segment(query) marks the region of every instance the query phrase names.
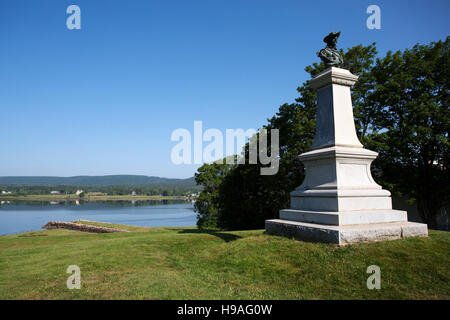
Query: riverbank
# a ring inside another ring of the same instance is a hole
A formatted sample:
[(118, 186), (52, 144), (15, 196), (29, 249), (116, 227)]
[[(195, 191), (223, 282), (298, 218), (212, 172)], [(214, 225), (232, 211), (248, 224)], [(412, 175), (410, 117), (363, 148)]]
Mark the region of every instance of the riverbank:
[[(61, 229), (31, 232), (0, 237), (0, 299), (450, 299), (450, 233), (430, 230), (429, 237), (360, 244), (340, 247), (328, 244), (308, 243), (265, 234), (263, 230), (237, 231), (230, 232), (173, 227), (151, 228), (83, 221), (75, 222), (128, 230), (134, 232), (97, 234)], [(66, 281), (69, 276), (66, 272), (68, 265), (77, 265), (81, 272), (81, 290), (67, 290)], [(369, 290), (366, 285), (369, 265), (378, 265), (381, 271), (381, 290)]]
[(182, 196), (178, 196), (142, 195), (93, 195), (87, 194), (83, 197), (80, 197), (74, 194), (64, 195), (53, 195), (50, 194), (46, 195), (25, 195), (21, 196), (7, 195), (0, 195), (0, 201), (15, 201), (13, 200), (22, 201), (74, 201), (78, 200), (87, 201), (107, 201), (122, 200), (126, 201), (151, 200), (193, 200), (193, 197)]

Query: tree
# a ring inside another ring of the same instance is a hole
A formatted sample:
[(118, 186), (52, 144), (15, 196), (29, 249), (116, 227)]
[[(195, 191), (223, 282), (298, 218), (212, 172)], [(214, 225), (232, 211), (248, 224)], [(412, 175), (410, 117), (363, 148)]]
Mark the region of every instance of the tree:
[(388, 52), (385, 58), (379, 59), (372, 71), (375, 86), (368, 96), (369, 103), (374, 107), (374, 126), (377, 130), (372, 133), (367, 141), (368, 147), (380, 153), (374, 164), (380, 182), (396, 193), (400, 193), (416, 201), (423, 221), (431, 228), (436, 228), (436, 218), (441, 207), (449, 201), (450, 193), (449, 158), (450, 152), (449, 146), (450, 114), (448, 101), (450, 80), (450, 37), (444, 41), (434, 42), (429, 45), (415, 45), (412, 49), (394, 53)]
[(218, 216), (219, 206), (218, 199), (219, 187), (225, 177), (234, 166), (225, 164), (211, 163), (213, 164), (205, 164), (200, 167), (195, 175), (195, 179), (197, 184), (202, 186), (203, 188), (196, 200), (194, 206), (194, 208), (197, 213), (197, 226), (200, 228), (217, 228), (218, 224)]

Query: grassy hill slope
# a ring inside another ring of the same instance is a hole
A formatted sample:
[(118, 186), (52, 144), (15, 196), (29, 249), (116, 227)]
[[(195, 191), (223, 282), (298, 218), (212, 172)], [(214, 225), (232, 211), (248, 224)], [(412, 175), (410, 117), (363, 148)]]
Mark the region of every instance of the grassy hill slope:
[[(132, 227), (96, 223), (100, 225), (125, 228), (135, 232), (128, 233), (94, 234), (65, 230), (40, 231), (0, 237), (0, 299), (344, 299), (450, 299), (450, 232), (430, 231), (429, 238), (417, 238), (337, 247), (333, 245), (302, 242), (264, 234), (263, 230), (227, 232), (202, 232), (194, 228), (154, 228)], [(69, 265), (78, 265), (81, 269), (81, 290), (67, 290), (66, 285), (67, 276), (66, 270)], [(375, 264), (381, 267), (381, 290), (367, 290), (367, 267)]]

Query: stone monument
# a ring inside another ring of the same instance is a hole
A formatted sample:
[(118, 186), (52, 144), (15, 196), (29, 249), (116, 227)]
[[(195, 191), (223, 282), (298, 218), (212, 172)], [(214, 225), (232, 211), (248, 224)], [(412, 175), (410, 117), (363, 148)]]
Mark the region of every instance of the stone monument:
[(327, 69), (315, 76), (310, 82), (311, 87), (317, 91), (316, 131), (311, 149), (299, 156), (305, 167), (306, 175), (303, 184), (291, 193), (291, 208), (280, 210), (279, 219), (266, 220), (265, 224), (267, 233), (296, 238), (294, 239), (335, 243), (341, 245), (358, 242), (385, 240), (428, 235), (427, 224), (408, 222), (406, 211), (393, 210), (390, 192), (381, 188), (372, 177), (370, 167), (373, 160), (377, 157), (377, 153), (363, 148), (356, 134), (353, 113), (350, 88), (359, 78), (345, 69), (339, 68), (344, 61), (335, 46), (340, 33), (329, 33), (324, 40), (327, 44), (326, 48), (319, 51), (318, 55), (323, 61)]

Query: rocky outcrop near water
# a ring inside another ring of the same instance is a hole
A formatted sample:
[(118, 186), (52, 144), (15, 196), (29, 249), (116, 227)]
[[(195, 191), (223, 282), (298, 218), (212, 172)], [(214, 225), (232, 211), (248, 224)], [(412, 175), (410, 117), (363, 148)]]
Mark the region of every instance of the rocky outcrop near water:
[(131, 231), (112, 228), (110, 228), (98, 226), (68, 222), (50, 221), (45, 225), (41, 227), (48, 230), (63, 228), (61, 229), (66, 229), (87, 232), (98, 233), (102, 233), (125, 232), (129, 232)]

